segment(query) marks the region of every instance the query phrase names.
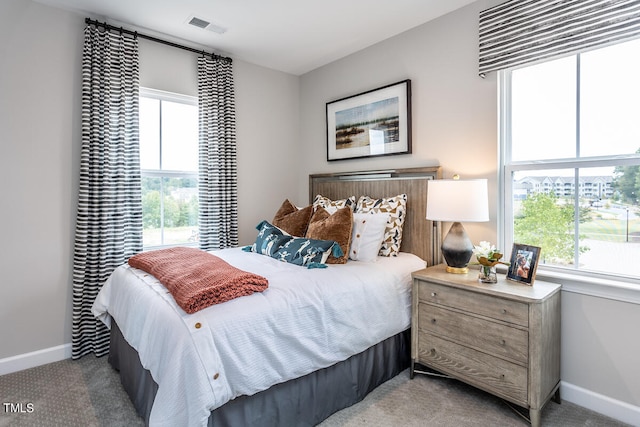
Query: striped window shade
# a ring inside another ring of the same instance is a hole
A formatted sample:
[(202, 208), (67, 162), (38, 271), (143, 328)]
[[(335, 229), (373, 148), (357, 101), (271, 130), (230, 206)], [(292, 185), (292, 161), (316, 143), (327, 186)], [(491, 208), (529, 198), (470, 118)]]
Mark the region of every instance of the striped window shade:
[(512, 0), (482, 11), (479, 18), (479, 75), (483, 76), (488, 72), (495, 71), (610, 44), (629, 40), (640, 36), (640, 1), (636, 0)]

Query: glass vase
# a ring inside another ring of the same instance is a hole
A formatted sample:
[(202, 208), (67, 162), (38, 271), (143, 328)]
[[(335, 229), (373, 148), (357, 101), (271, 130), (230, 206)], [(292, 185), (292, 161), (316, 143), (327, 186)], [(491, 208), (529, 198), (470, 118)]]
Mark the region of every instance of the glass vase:
[(497, 275), (495, 266), (487, 266), (481, 265), (478, 277), (478, 281), (482, 283), (497, 283)]

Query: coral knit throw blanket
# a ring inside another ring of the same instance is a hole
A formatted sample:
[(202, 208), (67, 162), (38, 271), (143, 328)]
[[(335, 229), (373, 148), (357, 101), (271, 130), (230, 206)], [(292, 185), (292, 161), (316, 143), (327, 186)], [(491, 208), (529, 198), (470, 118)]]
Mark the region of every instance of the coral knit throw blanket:
[(268, 280), (261, 276), (238, 269), (218, 257), (199, 249), (183, 247), (176, 247), (141, 253), (133, 256), (128, 261), (129, 265), (149, 273), (158, 279), (170, 292), (179, 306), (186, 312), (190, 314), (214, 304), (221, 303), (242, 296), (265, 290), (268, 286)]

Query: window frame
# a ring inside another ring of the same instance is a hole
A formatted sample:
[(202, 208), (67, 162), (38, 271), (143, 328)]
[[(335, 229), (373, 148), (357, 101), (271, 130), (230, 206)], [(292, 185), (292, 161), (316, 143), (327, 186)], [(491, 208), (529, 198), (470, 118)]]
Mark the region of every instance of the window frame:
[[(497, 223), (498, 243), (509, 252), (513, 246), (514, 223), (513, 218), (513, 197), (512, 174), (519, 171), (534, 170), (577, 169), (594, 167), (640, 165), (640, 155), (635, 154), (563, 159), (520, 161), (510, 161), (511, 157), (511, 71), (533, 65), (533, 63), (498, 71), (498, 137), (499, 141), (498, 152), (498, 192)], [(563, 290), (593, 296), (640, 304), (640, 278), (616, 275), (603, 272), (599, 273), (558, 267), (550, 265), (540, 264), (537, 271), (537, 278), (563, 283)], [(573, 176), (575, 188), (578, 194), (578, 170)], [(576, 231), (574, 239), (578, 239), (578, 222), (574, 221)], [(577, 97), (580, 96), (579, 88), (580, 82), (578, 76), (577, 83)], [(580, 66), (579, 52), (577, 63), (578, 71)], [(579, 116), (579, 102), (575, 113)], [(579, 203), (579, 198), (575, 197), (575, 204)], [(575, 126), (581, 126), (578, 119)], [(579, 145), (579, 135), (575, 142)], [(580, 214), (576, 208), (576, 215)]]
[[(141, 86), (139, 89), (139, 98), (145, 97), (159, 100), (196, 106), (198, 106), (198, 97), (194, 96), (165, 91)], [(146, 169), (140, 168), (141, 178), (159, 178), (162, 186), (163, 178), (181, 178), (195, 179), (199, 183), (199, 171), (184, 171), (153, 169)], [(143, 251), (153, 250), (178, 246), (198, 247), (198, 241), (172, 244), (150, 245), (144, 245), (144, 238), (143, 240)], [(160, 197), (160, 206), (161, 226), (160, 230), (161, 236), (161, 240), (164, 241), (164, 197)], [(162, 168), (162, 143), (160, 146), (160, 165)], [(162, 114), (160, 110), (159, 126), (162, 127)]]

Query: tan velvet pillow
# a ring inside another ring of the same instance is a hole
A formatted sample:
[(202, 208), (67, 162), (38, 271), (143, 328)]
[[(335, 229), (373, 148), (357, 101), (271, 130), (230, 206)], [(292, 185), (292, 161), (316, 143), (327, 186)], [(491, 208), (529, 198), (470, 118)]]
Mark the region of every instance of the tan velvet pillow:
[(275, 215), (272, 221), (272, 224), (289, 234), (296, 237), (304, 237), (313, 211), (312, 205), (299, 209), (287, 199), (283, 203)]
[(353, 213), (350, 207), (346, 207), (339, 209), (331, 215), (326, 209), (319, 207), (311, 218), (305, 237), (312, 239), (327, 240), (336, 241), (340, 246), (344, 255), (338, 258), (330, 256), (327, 261), (328, 264), (342, 264), (347, 263), (352, 235), (353, 221)]

